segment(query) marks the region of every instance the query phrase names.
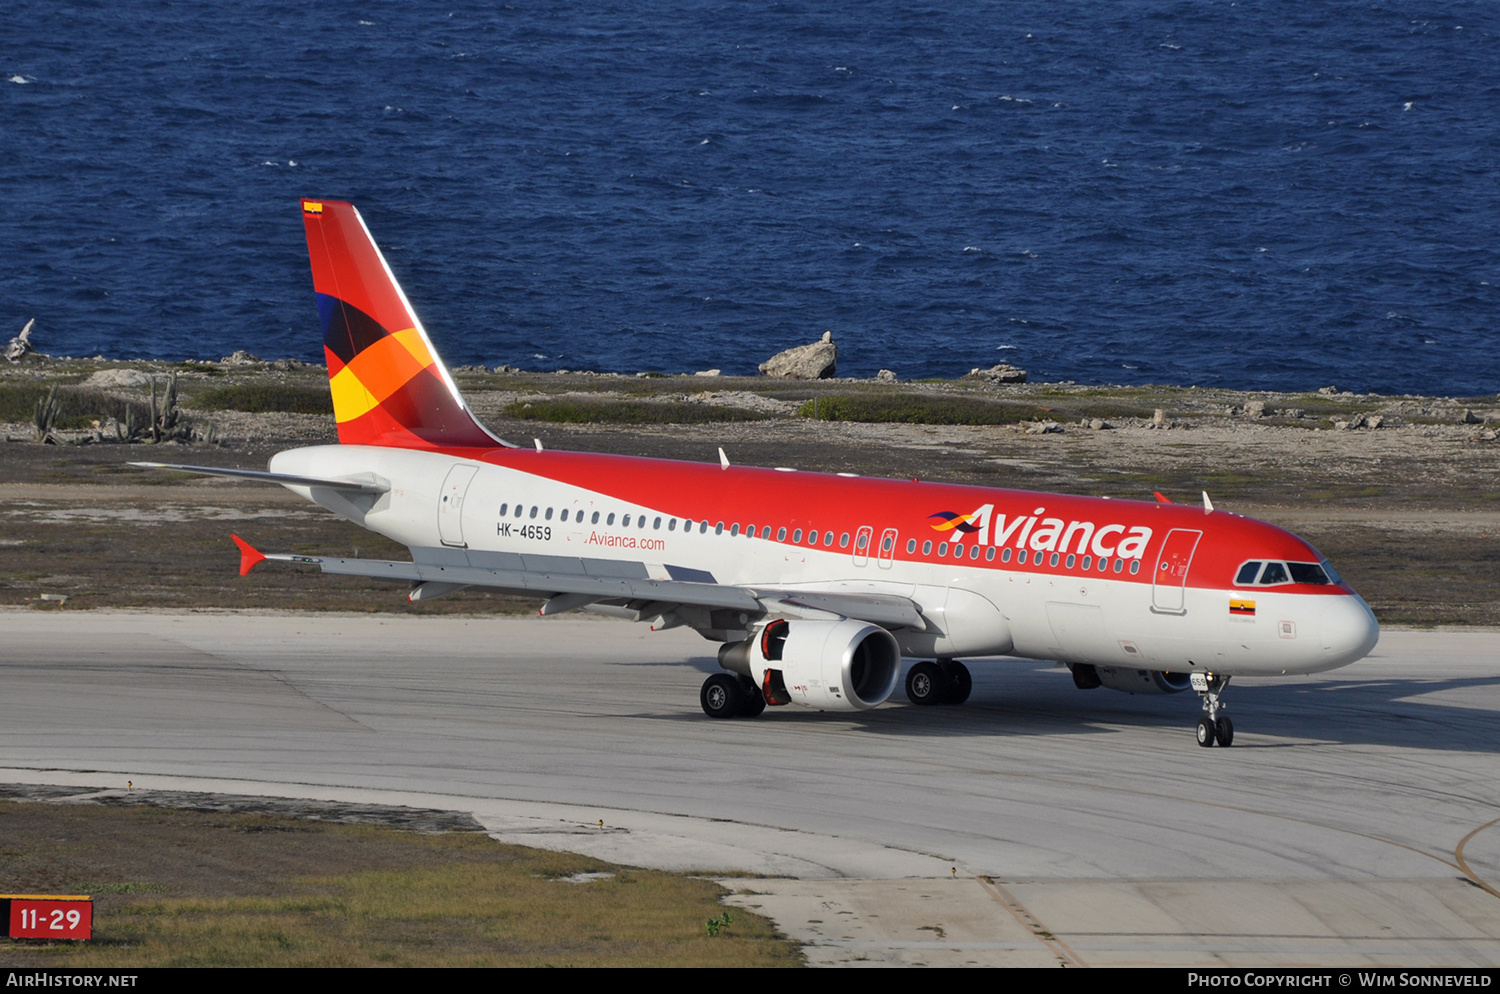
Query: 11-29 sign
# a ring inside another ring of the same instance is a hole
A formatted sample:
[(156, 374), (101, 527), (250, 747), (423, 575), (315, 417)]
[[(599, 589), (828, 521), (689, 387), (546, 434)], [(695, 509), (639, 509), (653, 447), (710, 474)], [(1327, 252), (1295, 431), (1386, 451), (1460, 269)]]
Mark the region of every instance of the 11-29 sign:
[(91, 938), (93, 906), (91, 897), (76, 895), (0, 895), (0, 904), (9, 905), (3, 916), (8, 925), (7, 935), (12, 938), (41, 938), (87, 940)]

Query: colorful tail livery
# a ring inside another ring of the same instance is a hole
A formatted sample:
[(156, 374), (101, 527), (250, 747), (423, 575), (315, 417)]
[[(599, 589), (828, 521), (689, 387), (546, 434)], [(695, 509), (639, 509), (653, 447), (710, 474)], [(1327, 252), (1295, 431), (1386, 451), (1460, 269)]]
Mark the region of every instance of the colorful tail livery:
[(340, 442), (344, 443), (407, 448), (490, 448), (506, 445), (481, 426), (472, 416), (357, 210), (345, 202), (302, 200), (303, 216), (317, 301), (323, 325), (325, 353)]
[(713, 718), (751, 717), (790, 703), (838, 712), (882, 706), (905, 676), (906, 696), (915, 704), (962, 704), (973, 686), (963, 659), (1015, 656), (1063, 662), (1078, 689), (1106, 688), (1131, 693), (1199, 693), (1198, 744), (1229, 746), (1235, 733), (1222, 699), (1231, 677), (1307, 674), (1352, 663), (1373, 649), (1379, 631), (1371, 611), (1316, 550), (1292, 533), (1212, 506), (1123, 500), (749, 468), (718, 461), (691, 463), (505, 446), (473, 418), (356, 211), (346, 202), (304, 201), (303, 210), (341, 444), (278, 452), (266, 471), (183, 466), (179, 469), (280, 484), (342, 517), (408, 547), (410, 560), (380, 561), (261, 552), (236, 536), (242, 573), (267, 560), (408, 583), (411, 601), (426, 601), (473, 585), (535, 596), (544, 616), (579, 609), (667, 628), (684, 626), (717, 643), (721, 669), (702, 684), (698, 703)]

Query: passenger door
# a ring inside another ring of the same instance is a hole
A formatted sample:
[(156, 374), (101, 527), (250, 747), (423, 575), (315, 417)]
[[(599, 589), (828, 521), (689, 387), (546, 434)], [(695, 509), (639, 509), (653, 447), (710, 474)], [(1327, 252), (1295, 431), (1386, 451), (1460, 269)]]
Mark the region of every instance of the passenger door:
[(1197, 530), (1173, 529), (1168, 533), (1158, 554), (1153, 581), (1153, 609), (1165, 613), (1185, 613), (1185, 586), (1191, 562), (1202, 532)]

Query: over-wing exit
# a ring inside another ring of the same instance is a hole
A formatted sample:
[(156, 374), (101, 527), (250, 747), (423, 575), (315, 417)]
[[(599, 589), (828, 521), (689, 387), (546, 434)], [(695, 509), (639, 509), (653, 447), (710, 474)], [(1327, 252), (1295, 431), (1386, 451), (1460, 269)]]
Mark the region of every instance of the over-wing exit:
[(544, 597), (543, 615), (585, 610), (648, 623), (656, 630), (686, 625), (716, 643), (721, 667), (699, 690), (702, 709), (715, 718), (751, 717), (785, 704), (844, 711), (874, 708), (896, 691), (903, 657), (920, 659), (908, 671), (904, 692), (917, 704), (954, 705), (968, 698), (972, 678), (962, 659), (1010, 655), (1062, 661), (1078, 686), (1148, 694), (1196, 690), (1203, 702), (1196, 734), (1201, 745), (1231, 745), (1235, 731), (1222, 699), (1231, 676), (1307, 674), (1352, 663), (1375, 647), (1379, 630), (1368, 606), (1309, 544), (1283, 529), (1211, 507), (1130, 501), (732, 466), (727, 458), (707, 464), (522, 448), (498, 439), (475, 419), (360, 217), (350, 203), (308, 200), (303, 211), (340, 444), (293, 449), (273, 456), (268, 472), (175, 467), (278, 483), (344, 518), (408, 546), (411, 562), (262, 554), (238, 536), (244, 573), (264, 558), (317, 565), (323, 572), (383, 577), (408, 583), (414, 602), (478, 585)]

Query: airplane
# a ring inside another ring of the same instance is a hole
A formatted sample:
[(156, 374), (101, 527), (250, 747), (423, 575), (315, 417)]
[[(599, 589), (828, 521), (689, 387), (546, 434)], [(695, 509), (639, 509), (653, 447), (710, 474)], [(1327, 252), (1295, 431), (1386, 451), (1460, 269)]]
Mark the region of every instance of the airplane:
[(236, 534), (243, 575), (264, 559), (318, 567), (324, 573), (386, 578), (409, 584), (409, 601), (424, 602), (471, 586), (542, 596), (544, 617), (578, 609), (651, 624), (653, 631), (684, 626), (717, 643), (721, 671), (703, 681), (699, 705), (713, 719), (752, 717), (788, 703), (826, 711), (862, 711), (891, 698), (907, 657), (906, 695), (917, 705), (961, 705), (969, 696), (973, 678), (962, 660), (1006, 655), (1063, 662), (1077, 687), (1152, 694), (1195, 690), (1202, 702), (1196, 735), (1200, 746), (1231, 746), (1235, 732), (1223, 698), (1231, 677), (1314, 673), (1352, 663), (1372, 651), (1380, 631), (1370, 608), (1309, 543), (1276, 526), (1203, 505), (1137, 501), (733, 466), (720, 448), (718, 464), (545, 450), (504, 442), (476, 420), (361, 217), (349, 202), (303, 200), (302, 207), (339, 443), (280, 451), (263, 471), (148, 463), (138, 465), (277, 483), (343, 518), (408, 546), (411, 562), (262, 553)]

